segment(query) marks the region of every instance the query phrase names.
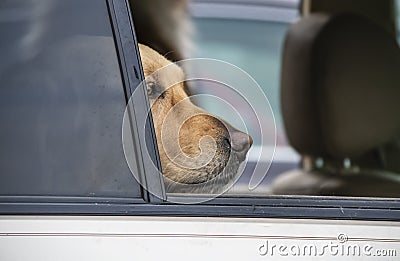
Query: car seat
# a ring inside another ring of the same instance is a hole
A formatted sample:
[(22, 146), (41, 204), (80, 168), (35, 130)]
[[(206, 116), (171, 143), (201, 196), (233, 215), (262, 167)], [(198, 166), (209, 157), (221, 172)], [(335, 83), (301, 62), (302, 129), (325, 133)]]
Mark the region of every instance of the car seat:
[(303, 18), (289, 29), (285, 41), (281, 77), (281, 99), (283, 119), (289, 142), (302, 155), (302, 168), (283, 173), (273, 181), (272, 188), (273, 194), (286, 195), (309, 195), (399, 197), (400, 193), (400, 50), (395, 37), (384, 28), (365, 17), (354, 14), (328, 14), (316, 13)]

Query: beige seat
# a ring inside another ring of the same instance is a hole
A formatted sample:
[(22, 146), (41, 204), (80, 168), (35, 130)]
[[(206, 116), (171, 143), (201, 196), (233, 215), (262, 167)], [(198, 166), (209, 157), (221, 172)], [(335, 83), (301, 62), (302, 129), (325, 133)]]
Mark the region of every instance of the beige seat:
[(282, 112), (285, 126), (290, 144), (302, 155), (303, 161), (302, 168), (281, 174), (273, 183), (273, 194), (361, 196), (400, 197), (400, 50), (395, 38), (383, 28), (364, 17), (351, 14), (330, 15), (312, 14), (292, 26), (287, 34), (283, 56), (282, 79)]

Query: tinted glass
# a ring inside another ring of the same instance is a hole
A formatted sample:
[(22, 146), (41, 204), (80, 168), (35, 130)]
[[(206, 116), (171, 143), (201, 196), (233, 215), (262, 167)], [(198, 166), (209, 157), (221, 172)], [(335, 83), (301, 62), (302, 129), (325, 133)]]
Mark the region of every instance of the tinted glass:
[(57, 1), (45, 0), (17, 1), (13, 0), (0, 3), (0, 92), (0, 195), (48, 195), (138, 197), (141, 193), (138, 185), (128, 169), (123, 153), (121, 137), (122, 122), (126, 101), (106, 1), (96, 0), (79, 0)]

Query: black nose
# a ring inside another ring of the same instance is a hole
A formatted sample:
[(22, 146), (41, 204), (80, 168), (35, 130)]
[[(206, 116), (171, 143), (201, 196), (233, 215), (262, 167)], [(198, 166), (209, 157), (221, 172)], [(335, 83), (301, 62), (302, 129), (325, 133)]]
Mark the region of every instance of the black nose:
[(230, 134), (231, 136), (231, 146), (233, 150), (239, 154), (244, 158), (245, 158), (246, 154), (252, 145), (253, 141), (251, 137), (247, 134), (239, 131), (235, 131)]

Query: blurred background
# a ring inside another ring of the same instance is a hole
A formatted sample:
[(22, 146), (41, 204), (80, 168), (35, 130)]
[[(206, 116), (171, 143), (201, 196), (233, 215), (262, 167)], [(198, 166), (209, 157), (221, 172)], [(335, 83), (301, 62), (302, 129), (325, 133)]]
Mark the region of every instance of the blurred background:
[[(194, 19), (196, 32), (193, 56), (213, 58), (225, 61), (237, 66), (249, 73), (256, 81), (267, 96), (274, 112), (277, 128), (277, 146), (287, 146), (280, 112), (279, 91), (281, 56), (284, 37), (289, 25), (298, 18), (298, 12), (299, 0), (279, 1), (241, 1), (233, 0), (218, 1), (196, 0), (192, 2), (190, 11)], [(210, 104), (206, 104), (199, 102), (202, 106), (221, 115), (230, 122), (235, 123), (236, 119), (229, 115), (223, 115), (223, 111), (218, 111)], [(252, 132), (256, 145), (260, 145), (260, 139)]]
[[(240, 97), (226, 97), (230, 93), (222, 86), (204, 86), (194, 85), (191, 92), (195, 94), (202, 93), (212, 93), (229, 101), (242, 116), (247, 127), (246, 131), (253, 137), (254, 143), (248, 155), (248, 163), (244, 174), (236, 185), (231, 189), (230, 193), (241, 194), (248, 191), (248, 184), (255, 165), (259, 161), (261, 146), (264, 152), (269, 151), (260, 157), (264, 172), (268, 170), (268, 164), (271, 158), (274, 145), (272, 139), (265, 139), (261, 141), (260, 130), (267, 138), (276, 135), (276, 146), (273, 163), (267, 177), (257, 190), (263, 193), (269, 193), (268, 184), (278, 174), (297, 166), (300, 159), (298, 155), (288, 144), (283, 125), (280, 108), (280, 77), (281, 55), (285, 35), (289, 26), (298, 19), (300, 0), (267, 1), (225, 0), (212, 1), (208, 0), (195, 0), (190, 3), (190, 12), (193, 18), (195, 30), (192, 57), (202, 57), (218, 59), (232, 64), (247, 72), (259, 85), (269, 101), (274, 117), (266, 115), (258, 119), (252, 116), (252, 111), (247, 108)], [(217, 103), (201, 98), (194, 101), (200, 106), (224, 119), (239, 129), (241, 119)], [(262, 106), (268, 106), (263, 99), (255, 99), (260, 104), (250, 104), (255, 107)], [(247, 88), (246, 96), (252, 96), (252, 89)], [(256, 173), (261, 177), (265, 173)]]
[[(291, 159), (295, 159), (294, 151), (289, 148), (283, 125), (280, 106), (280, 77), (281, 57), (285, 34), (289, 26), (299, 18), (300, 6), (300, 0), (222, 0), (193, 0), (190, 4), (190, 12), (193, 19), (195, 30), (192, 57), (203, 57), (219, 59), (233, 64), (244, 70), (257, 81), (269, 100), (275, 117), (277, 130), (277, 157)], [(223, 110), (199, 99), (197, 103), (209, 110), (221, 116), (234, 124), (237, 120), (230, 113), (225, 114)], [(254, 138), (256, 146), (261, 145), (259, 137), (249, 129), (250, 133)], [(397, 16), (397, 24), (398, 38), (400, 43), (400, 16)], [(400, 1), (397, 1), (397, 9), (400, 14)], [(199, 92), (195, 87), (192, 92)]]

